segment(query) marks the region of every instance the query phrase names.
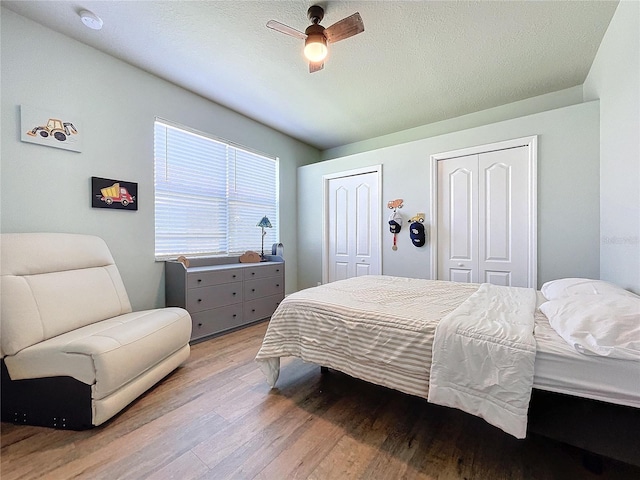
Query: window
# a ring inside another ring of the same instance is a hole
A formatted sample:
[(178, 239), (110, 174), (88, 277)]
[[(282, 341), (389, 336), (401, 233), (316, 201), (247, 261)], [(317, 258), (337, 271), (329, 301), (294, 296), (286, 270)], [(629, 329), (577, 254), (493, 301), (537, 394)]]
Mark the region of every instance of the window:
[(155, 183), (155, 255), (157, 259), (175, 258), (180, 255), (202, 255), (217, 256), (241, 254), (248, 250), (261, 251), (262, 229), (256, 226), (264, 215), (268, 217), (273, 227), (265, 229), (264, 250), (270, 252), (272, 243), (278, 240), (278, 161), (198, 132), (174, 125), (157, 119), (154, 125)]

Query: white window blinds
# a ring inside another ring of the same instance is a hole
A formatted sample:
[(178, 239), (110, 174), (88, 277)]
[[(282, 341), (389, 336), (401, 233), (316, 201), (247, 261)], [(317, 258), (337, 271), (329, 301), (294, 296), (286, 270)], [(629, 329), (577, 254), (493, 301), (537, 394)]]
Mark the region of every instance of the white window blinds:
[(277, 159), (269, 158), (196, 132), (174, 126), (156, 119), (154, 131), (155, 179), (155, 256), (159, 259), (184, 255), (239, 255), (248, 250), (261, 251), (261, 228), (256, 226), (263, 216), (267, 216), (273, 227), (265, 229), (264, 245), (266, 253), (270, 253), (271, 246), (278, 238), (278, 170)]

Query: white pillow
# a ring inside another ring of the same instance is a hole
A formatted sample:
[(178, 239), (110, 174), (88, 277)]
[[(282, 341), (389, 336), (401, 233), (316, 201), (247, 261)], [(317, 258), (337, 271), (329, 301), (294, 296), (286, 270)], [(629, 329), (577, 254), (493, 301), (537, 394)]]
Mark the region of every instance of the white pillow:
[(615, 294), (636, 297), (636, 295), (614, 284), (605, 281), (580, 278), (564, 278), (544, 283), (541, 289), (542, 293), (547, 300), (553, 300), (574, 295), (590, 294), (601, 295)]
[(598, 295), (589, 294), (585, 295), (574, 295), (545, 302), (539, 308), (547, 317), (551, 325), (557, 333), (580, 353), (625, 359), (640, 360), (640, 297), (633, 295), (606, 294)]

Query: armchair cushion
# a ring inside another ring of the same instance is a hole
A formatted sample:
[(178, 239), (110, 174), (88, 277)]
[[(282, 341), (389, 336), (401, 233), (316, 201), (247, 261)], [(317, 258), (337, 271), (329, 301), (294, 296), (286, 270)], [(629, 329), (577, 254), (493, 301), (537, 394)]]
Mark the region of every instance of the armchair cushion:
[(48, 377), (69, 376), (89, 385), (93, 385), (93, 399), (100, 399), (109, 395), (186, 345), (189, 341), (191, 320), (187, 312), (179, 307), (130, 313), (83, 327), (41, 342), (22, 350), (18, 353), (5, 359), (7, 367), (13, 380)]
[(104, 241), (97, 237), (83, 235), (34, 233), (30, 234), (3, 234), (1, 243), (2, 295), (2, 351), (4, 355), (13, 355), (27, 347), (69, 331), (109, 318), (131, 312), (131, 306), (125, 288), (113, 259)]

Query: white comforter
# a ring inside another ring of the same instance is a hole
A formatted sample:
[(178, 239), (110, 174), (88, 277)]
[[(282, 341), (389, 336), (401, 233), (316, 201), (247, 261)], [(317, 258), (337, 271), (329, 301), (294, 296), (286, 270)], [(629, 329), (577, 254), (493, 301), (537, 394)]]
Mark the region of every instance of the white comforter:
[(526, 434), (527, 414), (533, 381), (536, 346), (534, 335), (534, 314), (536, 306), (536, 292), (532, 289), (505, 287), (483, 284), (477, 291), (457, 308), (441, 320), (436, 328), (431, 369), (428, 400), (434, 403), (457, 408), (480, 417), (518, 438), (524, 438)]

